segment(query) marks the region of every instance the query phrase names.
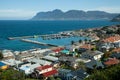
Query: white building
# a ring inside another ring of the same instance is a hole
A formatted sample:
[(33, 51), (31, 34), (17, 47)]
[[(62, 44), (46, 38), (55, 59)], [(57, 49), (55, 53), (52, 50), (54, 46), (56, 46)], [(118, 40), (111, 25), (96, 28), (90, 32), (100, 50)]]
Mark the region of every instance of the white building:
[(2, 50), (3, 57), (6, 58), (15, 58), (14, 55), (11, 50)]
[(33, 73), (35, 68), (36, 68), (40, 66), (41, 66), (41, 65), (37, 63), (36, 64), (26, 63), (28, 64), (24, 64), (19, 67), (19, 70), (22, 71), (27, 75)]
[(82, 58), (91, 59), (100, 60), (100, 59), (103, 55), (105, 53), (103, 53), (99, 51), (87, 51), (81, 54)]

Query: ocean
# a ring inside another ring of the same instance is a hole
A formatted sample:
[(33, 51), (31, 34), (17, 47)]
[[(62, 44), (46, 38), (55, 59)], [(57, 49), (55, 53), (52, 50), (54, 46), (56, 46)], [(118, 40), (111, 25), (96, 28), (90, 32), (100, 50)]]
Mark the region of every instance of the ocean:
[(58, 33), (58, 32), (74, 30), (83, 29), (99, 27), (113, 25), (120, 24), (120, 22), (111, 22), (106, 20), (102, 20), (86, 21), (38, 21), (22, 20), (1, 20), (0, 23), (0, 49), (7, 49), (14, 50), (18, 50), (18, 51), (31, 49), (36, 48), (48, 48), (45, 46), (39, 45), (30, 43), (22, 42), (18, 40), (8, 40), (8, 37), (27, 36), (37, 35), (48, 34)]

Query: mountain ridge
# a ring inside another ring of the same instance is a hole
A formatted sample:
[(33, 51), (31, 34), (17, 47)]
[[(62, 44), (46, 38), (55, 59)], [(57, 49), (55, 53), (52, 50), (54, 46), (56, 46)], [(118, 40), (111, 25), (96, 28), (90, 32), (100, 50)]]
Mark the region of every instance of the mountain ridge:
[(86, 12), (82, 10), (71, 10), (64, 12), (62, 10), (56, 9), (52, 11), (43, 12), (39, 12), (30, 20), (102, 20), (100, 19), (106, 20), (110, 20), (119, 14), (116, 13), (110, 13), (103, 11), (88, 11)]
[(120, 13), (118, 16), (114, 17), (111, 21), (120, 22)]

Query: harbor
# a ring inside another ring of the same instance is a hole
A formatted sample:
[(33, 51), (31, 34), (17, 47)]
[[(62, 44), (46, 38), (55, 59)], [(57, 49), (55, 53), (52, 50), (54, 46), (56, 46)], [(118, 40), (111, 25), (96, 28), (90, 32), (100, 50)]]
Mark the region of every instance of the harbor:
[(91, 38), (86, 37), (85, 35), (81, 36), (81, 34), (76, 34), (75, 31), (64, 31), (66, 32), (61, 32), (54, 34), (39, 35), (28, 36), (14, 37), (8, 37), (9, 40), (15, 40), (19, 41), (24, 42), (35, 44), (42, 45), (43, 46), (58, 47), (69, 45), (71, 45), (71, 43), (72, 41), (77, 42), (79, 42), (79, 40), (85, 40), (85, 39), (89, 40)]

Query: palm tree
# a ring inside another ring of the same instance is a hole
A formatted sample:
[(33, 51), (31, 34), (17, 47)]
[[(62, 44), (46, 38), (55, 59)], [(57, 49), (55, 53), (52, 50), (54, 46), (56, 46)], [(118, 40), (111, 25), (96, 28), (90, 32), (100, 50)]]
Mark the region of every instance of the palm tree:
[(82, 40), (80, 38), (79, 43), (82, 43)]
[(71, 41), (72, 46), (75, 42), (73, 41)]
[(1, 51), (0, 52), (0, 60), (4, 59), (3, 58), (3, 55)]
[(85, 41), (86, 44), (88, 40), (87, 39), (83, 40)]

